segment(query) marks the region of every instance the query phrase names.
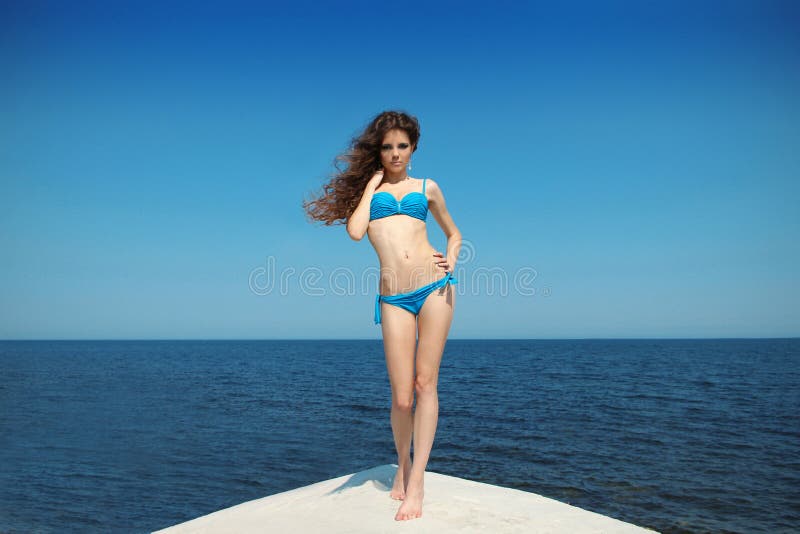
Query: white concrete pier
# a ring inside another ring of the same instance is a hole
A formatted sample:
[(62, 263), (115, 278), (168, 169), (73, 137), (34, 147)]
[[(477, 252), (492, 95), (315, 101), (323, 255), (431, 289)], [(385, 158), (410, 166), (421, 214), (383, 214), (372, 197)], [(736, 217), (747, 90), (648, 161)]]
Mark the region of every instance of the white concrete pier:
[(317, 533), (387, 533), (391, 532), (450, 533), (567, 533), (571, 534), (620, 533), (653, 533), (653, 531), (536, 494), (463, 479), (426, 471), (422, 517), (404, 521), (395, 521), (394, 516), (402, 501), (390, 499), (389, 495), (397, 465), (387, 464), (247, 502), (160, 530), (156, 534), (288, 533), (296, 534)]

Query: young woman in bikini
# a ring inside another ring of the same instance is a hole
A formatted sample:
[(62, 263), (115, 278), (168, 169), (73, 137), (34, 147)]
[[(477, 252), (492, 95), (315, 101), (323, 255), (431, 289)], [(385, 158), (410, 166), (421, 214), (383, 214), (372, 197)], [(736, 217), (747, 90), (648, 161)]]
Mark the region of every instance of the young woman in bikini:
[[(408, 175), (420, 135), (418, 119), (403, 112), (387, 111), (376, 116), (359, 137), (353, 139), (350, 149), (335, 160), (348, 162), (347, 168), (338, 172), (324, 187), (325, 195), (303, 205), (312, 220), (323, 221), (326, 225), (346, 223), (347, 232), (352, 239), (361, 240), (366, 233), (379, 258), (380, 271), (379, 293), (376, 297), (374, 322), (381, 325), (386, 362), (392, 391), (391, 425), (398, 456), (398, 467), (390, 497), (403, 501), (394, 519), (403, 520), (421, 517), (425, 470), (433, 444), (438, 418), (437, 382), (440, 364), (453, 315), (456, 294), (451, 285), (457, 283), (452, 273), (461, 245), (461, 235), (447, 209), (441, 188), (434, 180), (413, 178)], [(429, 209), (447, 237), (446, 253), (437, 252), (428, 241), (426, 220)], [(414, 453), (412, 464), (411, 455), (412, 433)], [(411, 410), (416, 392), (416, 409)]]

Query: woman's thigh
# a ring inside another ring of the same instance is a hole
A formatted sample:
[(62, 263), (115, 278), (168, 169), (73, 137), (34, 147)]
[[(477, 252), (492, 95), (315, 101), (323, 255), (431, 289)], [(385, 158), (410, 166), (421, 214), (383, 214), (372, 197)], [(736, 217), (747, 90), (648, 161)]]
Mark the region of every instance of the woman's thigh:
[(419, 338), (416, 361), (416, 373), (421, 379), (430, 382), (430, 385), (436, 385), (440, 364), (453, 316), (455, 301), (455, 291), (452, 285), (448, 284), (443, 288), (437, 289), (428, 296), (420, 311), (418, 320)]
[(409, 311), (387, 303), (381, 302), (381, 323), (385, 356), (392, 392), (393, 399), (397, 402), (411, 404), (413, 400), (414, 386), (414, 357), (416, 342), (416, 317)]

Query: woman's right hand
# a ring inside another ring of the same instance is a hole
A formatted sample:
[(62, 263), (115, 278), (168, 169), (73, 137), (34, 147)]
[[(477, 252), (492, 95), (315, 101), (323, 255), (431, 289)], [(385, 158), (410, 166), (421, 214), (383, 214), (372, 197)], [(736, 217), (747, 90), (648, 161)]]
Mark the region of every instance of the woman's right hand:
[(367, 185), (369, 187), (374, 191), (380, 184), (383, 178), (384, 174), (383, 168), (381, 168), (375, 172), (375, 173), (369, 181)]

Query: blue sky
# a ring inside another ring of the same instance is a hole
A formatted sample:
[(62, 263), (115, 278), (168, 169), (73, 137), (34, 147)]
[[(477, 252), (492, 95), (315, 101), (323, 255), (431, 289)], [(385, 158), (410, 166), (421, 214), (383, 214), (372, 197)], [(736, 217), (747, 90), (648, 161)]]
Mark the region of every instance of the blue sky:
[[(438, 181), (467, 244), (455, 271), (459, 284), (451, 338), (783, 337), (800, 335), (800, 209), (800, 11), (794, 2), (628, 2), (544, 4), (506, 2), (478, 5), (463, 2), (223, 3), (199, 7), (190, 2), (0, 2), (0, 248), (0, 339), (381, 338), (373, 319), (377, 258), (367, 239), (354, 243), (342, 226), (324, 227), (307, 222), (300, 203), (328, 179), (334, 158), (377, 112), (391, 108), (417, 115), (423, 132), (410, 175)], [(430, 243), (443, 251), (446, 238), (429, 216)], [(337, 284), (350, 278), (354, 287), (338, 292)]]

